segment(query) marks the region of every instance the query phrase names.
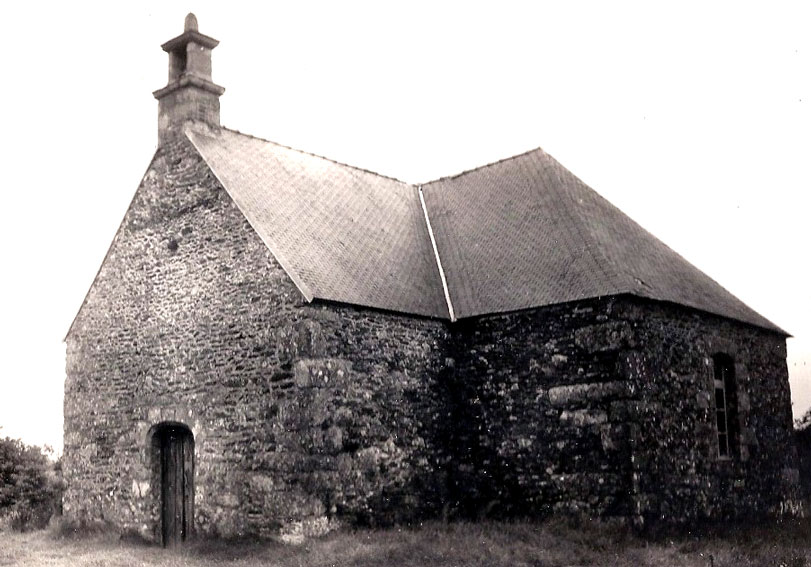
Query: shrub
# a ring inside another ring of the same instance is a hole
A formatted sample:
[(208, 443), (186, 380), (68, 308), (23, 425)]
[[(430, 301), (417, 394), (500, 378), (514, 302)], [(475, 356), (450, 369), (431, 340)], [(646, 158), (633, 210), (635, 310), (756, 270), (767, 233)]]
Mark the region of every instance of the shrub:
[(51, 463), (48, 458), (51, 449), (25, 445), (20, 439), (0, 438), (0, 514), (12, 529), (19, 531), (44, 528), (53, 514), (60, 511), (62, 494), (61, 461)]
[(795, 421), (795, 428), (794, 433), (795, 443), (798, 453), (798, 465), (800, 476), (800, 487), (802, 492), (802, 496), (807, 502), (811, 497), (811, 409), (800, 418)]

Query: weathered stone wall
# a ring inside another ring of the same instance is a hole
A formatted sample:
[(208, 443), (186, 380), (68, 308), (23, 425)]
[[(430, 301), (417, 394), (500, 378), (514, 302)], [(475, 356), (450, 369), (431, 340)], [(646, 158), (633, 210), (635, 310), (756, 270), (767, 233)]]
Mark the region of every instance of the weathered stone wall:
[(630, 334), (628, 326), (611, 320), (613, 301), (592, 300), (459, 322), (456, 328), (456, 376), (458, 422), (470, 428), (458, 432), (455, 442), (457, 469), (454, 497), (464, 512), (542, 517), (551, 512), (579, 513), (605, 516), (628, 515), (631, 466), (627, 415), (615, 407), (618, 402), (635, 398), (635, 392), (625, 380), (619, 366), (622, 352), (629, 348)]
[[(455, 432), (452, 445), (458, 466), (452, 475), (451, 496), (464, 513), (543, 516), (551, 512), (626, 517), (638, 524), (793, 513), (798, 511), (796, 455), (791, 436), (792, 428), (784, 336), (686, 308), (626, 297), (579, 302), (464, 321), (454, 327), (456, 423), (470, 425)], [(731, 458), (718, 457), (712, 355), (722, 352), (734, 358), (737, 387), (735, 436)]]
[(183, 135), (184, 126), (190, 122), (196, 122), (206, 124), (217, 129), (220, 125), (220, 110), (219, 95), (194, 86), (185, 86), (161, 97), (159, 101), (158, 123), (159, 141), (161, 145), (173, 139)]
[[(741, 323), (663, 303), (626, 298), (615, 304), (616, 317), (625, 321), (633, 328), (636, 347), (623, 356), (628, 379), (639, 394), (639, 402), (629, 407), (629, 420), (632, 424), (634, 516), (649, 521), (682, 522), (711, 518), (718, 519), (774, 514), (797, 513), (798, 507), (796, 451), (792, 439), (792, 422), (786, 358), (785, 337)], [(734, 361), (736, 389), (736, 432), (730, 458), (719, 457), (716, 423), (712, 356), (719, 353), (728, 354)]]
[(180, 139), (162, 146), (152, 162), (67, 340), (67, 378), (65, 388), (65, 514), (73, 519), (103, 519), (158, 539), (160, 486), (151, 437), (159, 423), (183, 423), (191, 429), (195, 443), (195, 525), (197, 532), (232, 534), (324, 529), (334, 518), (373, 523), (406, 519), (438, 507), (444, 485), (441, 455), (433, 438), (445, 418), (435, 378), (445, 361), (440, 356), (447, 331), (439, 322), (347, 307), (307, 304), (192, 147)]
[[(435, 514), (445, 500), (445, 456), (440, 438), (448, 420), (443, 387), (438, 378), (444, 361), (438, 356), (443, 351), (447, 333), (442, 323), (347, 307), (315, 303), (301, 308), (299, 322), (281, 331), (299, 337), (293, 341), (281, 341), (298, 347), (273, 380), (270, 440), (277, 450), (270, 452), (257, 447), (256, 472), (250, 473), (248, 501), (264, 536), (281, 526), (265, 524), (268, 510), (278, 510), (278, 523), (297, 507), (296, 499), (313, 501), (313, 517), (340, 518), (351, 523), (373, 525), (407, 521)], [(289, 479), (293, 490), (279, 492), (273, 488), (279, 481), (273, 479)], [(294, 500), (280, 500), (280, 495)]]

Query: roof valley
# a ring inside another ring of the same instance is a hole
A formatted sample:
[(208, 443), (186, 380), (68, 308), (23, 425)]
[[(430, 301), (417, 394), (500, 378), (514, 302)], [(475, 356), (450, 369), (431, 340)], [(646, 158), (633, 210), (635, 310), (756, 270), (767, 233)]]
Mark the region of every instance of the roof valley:
[(445, 298), (451, 322), (456, 321), (456, 318), (450, 293), (438, 248), (432, 227), (427, 206), (424, 197), (421, 184), (418, 188), (420, 202), (424, 215), (426, 225), (431, 243)]

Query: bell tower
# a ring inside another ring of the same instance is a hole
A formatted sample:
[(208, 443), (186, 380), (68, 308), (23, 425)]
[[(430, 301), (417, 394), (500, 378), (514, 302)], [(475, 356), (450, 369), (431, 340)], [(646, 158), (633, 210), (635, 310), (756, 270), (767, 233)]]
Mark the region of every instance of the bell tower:
[(199, 33), (197, 20), (194, 14), (190, 13), (185, 17), (184, 32), (160, 46), (169, 54), (168, 85), (152, 93), (159, 102), (159, 112), (158, 129), (159, 145), (182, 131), (184, 125), (189, 122), (202, 122), (215, 129), (220, 127), (220, 113), (219, 98), (226, 90), (212, 81), (211, 72), (211, 52), (220, 42), (210, 37)]

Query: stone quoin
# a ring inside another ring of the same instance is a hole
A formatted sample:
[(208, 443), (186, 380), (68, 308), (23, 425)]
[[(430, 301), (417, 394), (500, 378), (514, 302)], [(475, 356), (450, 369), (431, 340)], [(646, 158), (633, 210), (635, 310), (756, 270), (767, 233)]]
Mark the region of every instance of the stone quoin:
[(302, 537), (343, 525), (385, 525), (438, 517), (531, 517), (566, 513), (618, 519), (636, 524), (796, 514), (799, 493), (783, 330), (757, 314), (614, 207), (540, 149), (429, 183), (412, 185), (227, 129), (219, 124), (220, 87), (212, 81), (211, 54), (219, 42), (199, 32), (196, 17), (188, 15), (183, 33), (161, 46), (169, 55), (169, 82), (153, 94), (159, 101), (159, 146), (68, 334), (64, 435), (65, 516), (74, 521), (104, 521), (168, 546), (198, 534)]

